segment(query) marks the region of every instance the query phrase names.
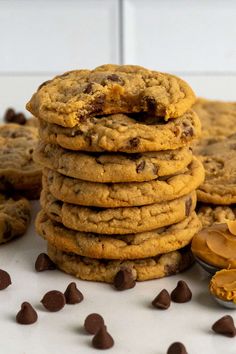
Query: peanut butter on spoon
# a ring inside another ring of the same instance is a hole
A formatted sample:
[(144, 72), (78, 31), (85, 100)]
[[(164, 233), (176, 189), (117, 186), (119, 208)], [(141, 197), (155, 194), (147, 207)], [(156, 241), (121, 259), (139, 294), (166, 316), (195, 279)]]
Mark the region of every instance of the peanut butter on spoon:
[(213, 265), (219, 268), (236, 268), (236, 221), (226, 221), (226, 223), (214, 224), (210, 227), (205, 228), (195, 235), (192, 242), (192, 250), (193, 254), (208, 264)]

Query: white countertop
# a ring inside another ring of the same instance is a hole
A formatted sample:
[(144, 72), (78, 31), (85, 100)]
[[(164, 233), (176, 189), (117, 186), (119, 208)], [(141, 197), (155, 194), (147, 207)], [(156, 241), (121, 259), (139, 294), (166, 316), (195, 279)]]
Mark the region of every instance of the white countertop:
[[(229, 338), (218, 335), (212, 332), (211, 327), (213, 323), (225, 314), (231, 314), (236, 322), (236, 312), (222, 308), (211, 298), (208, 292), (208, 274), (203, 271), (196, 265), (182, 274), (162, 279), (139, 283), (132, 289), (121, 292), (114, 290), (111, 285), (76, 280), (77, 286), (84, 295), (84, 301), (76, 305), (66, 305), (61, 311), (54, 313), (47, 312), (39, 302), (46, 292), (53, 289), (63, 291), (74, 278), (59, 271), (46, 271), (38, 274), (34, 269), (34, 264), (38, 254), (46, 251), (46, 242), (35, 234), (34, 227), (32, 222), (27, 234), (23, 237), (0, 247), (0, 268), (8, 271), (12, 279), (12, 285), (0, 292), (0, 317), (1, 339), (0, 354), (78, 354), (97, 353), (97, 350), (91, 347), (92, 336), (86, 334), (82, 328), (85, 317), (92, 312), (97, 312), (104, 317), (108, 330), (115, 340), (115, 346), (106, 352), (120, 354), (126, 353), (139, 354), (165, 354), (169, 345), (176, 340), (184, 343), (189, 354), (236, 354), (236, 338)], [(170, 308), (165, 311), (154, 309), (150, 304), (154, 297), (164, 288), (171, 292), (179, 279), (185, 280), (194, 294), (191, 302), (183, 304), (172, 303)], [(26, 326), (17, 324), (14, 318), (23, 301), (28, 301), (36, 308), (38, 315), (38, 320), (35, 324)], [(37, 209), (39, 209), (38, 202), (33, 202), (33, 220)]]

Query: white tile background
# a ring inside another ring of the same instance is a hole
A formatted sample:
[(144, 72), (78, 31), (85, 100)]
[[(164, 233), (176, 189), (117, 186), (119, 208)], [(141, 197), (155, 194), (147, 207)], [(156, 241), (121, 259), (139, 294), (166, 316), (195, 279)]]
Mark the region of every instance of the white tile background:
[(108, 62), (138, 64), (159, 70), (172, 72), (186, 78), (198, 94), (206, 97), (232, 100), (236, 100), (236, 0), (230, 0), (45, 0), (0, 0), (0, 118), (7, 106), (13, 106), (17, 109), (22, 110), (26, 101), (30, 98), (31, 94), (41, 82), (57, 74), (70, 69), (83, 67), (90, 68)]

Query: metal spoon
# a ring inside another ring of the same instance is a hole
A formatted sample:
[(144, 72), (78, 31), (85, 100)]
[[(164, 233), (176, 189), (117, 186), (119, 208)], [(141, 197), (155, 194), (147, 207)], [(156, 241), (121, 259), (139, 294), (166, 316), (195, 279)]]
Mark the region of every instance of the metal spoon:
[(231, 300), (225, 300), (221, 299), (216, 296), (212, 294), (211, 294), (214, 299), (215, 299), (218, 304), (226, 308), (232, 309), (236, 310), (236, 303), (235, 303)]
[(205, 270), (209, 273), (213, 275), (218, 271), (222, 268), (219, 268), (213, 265), (211, 265), (207, 263), (199, 258), (195, 256), (195, 259), (198, 264)]

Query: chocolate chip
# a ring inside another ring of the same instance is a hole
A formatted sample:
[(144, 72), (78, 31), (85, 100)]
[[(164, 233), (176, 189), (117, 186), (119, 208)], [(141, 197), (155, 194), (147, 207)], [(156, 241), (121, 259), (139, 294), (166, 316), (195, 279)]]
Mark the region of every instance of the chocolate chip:
[(11, 285), (11, 279), (9, 274), (5, 271), (1, 269), (0, 270), (0, 290), (2, 290), (6, 288), (10, 285)]
[(15, 113), (14, 109), (10, 108), (8, 108), (5, 113), (4, 117), (4, 121), (8, 123), (13, 122), (14, 116), (15, 118)]
[(134, 148), (138, 147), (139, 143), (140, 143), (140, 139), (136, 137), (137, 138), (133, 138), (129, 140), (129, 143), (132, 148)]
[(79, 303), (84, 299), (83, 295), (78, 289), (75, 282), (73, 282), (69, 284), (64, 294), (66, 300), (66, 304), (75, 304)]
[(39, 254), (36, 260), (35, 265), (35, 270), (38, 272), (40, 272), (48, 270), (52, 270), (56, 269), (56, 266), (48, 256), (48, 255), (44, 253), (40, 253), (42, 254)]
[(24, 114), (22, 113), (17, 113), (14, 118), (13, 121), (13, 122), (17, 124), (24, 125), (26, 122), (26, 118)]
[(194, 133), (193, 128), (193, 127), (188, 125), (187, 123), (183, 123), (183, 131), (181, 135), (183, 137), (193, 136)]
[(100, 95), (102, 96), (98, 96), (94, 101), (92, 107), (92, 113), (101, 113), (102, 111), (103, 106), (105, 101), (105, 95)]
[(92, 344), (94, 348), (99, 349), (107, 349), (111, 348), (114, 344), (114, 341), (110, 334), (107, 332), (106, 328), (103, 324), (95, 335), (92, 341)]
[(169, 348), (168, 349), (167, 354), (188, 354), (184, 345), (180, 342), (176, 342), (172, 344), (171, 344)]
[(122, 80), (123, 81), (119, 76), (115, 74), (110, 74), (112, 75), (108, 75), (106, 79), (112, 81), (118, 82)]
[(145, 166), (145, 161), (141, 161), (137, 166), (136, 168), (136, 172), (139, 173), (144, 170)]
[(131, 270), (127, 268), (123, 269), (120, 269), (122, 270), (118, 271), (114, 278), (114, 287), (118, 290), (124, 290), (132, 288), (136, 285), (136, 283)]
[(185, 203), (185, 215), (188, 217), (190, 215), (192, 203), (192, 198), (188, 198)]
[(145, 101), (147, 106), (147, 110), (150, 112), (154, 112), (156, 111), (157, 103), (156, 105), (156, 100), (152, 97), (146, 96), (145, 98), (144, 96), (144, 101)]
[(154, 299), (152, 302), (152, 305), (157, 308), (162, 309), (168, 309), (170, 307), (171, 299), (169, 294), (167, 290), (165, 289), (163, 289)]
[(104, 325), (104, 321), (103, 317), (96, 313), (91, 313), (93, 314), (88, 315), (85, 320), (84, 323), (84, 327), (87, 332), (91, 334), (95, 334), (100, 328), (100, 327)]
[(176, 288), (172, 291), (171, 296), (171, 300), (177, 303), (184, 303), (190, 301), (192, 297), (192, 293), (185, 281), (181, 281), (183, 280), (179, 281)]
[(43, 305), (48, 311), (55, 312), (60, 310), (64, 307), (66, 302), (64, 294), (59, 291), (55, 290), (53, 290), (46, 293), (41, 301), (41, 302)]
[(227, 316), (224, 316), (214, 323), (212, 327), (212, 330), (217, 333), (220, 334), (230, 337), (234, 337), (236, 334), (236, 329), (235, 327), (233, 318), (229, 315), (225, 315)]
[(22, 324), (26, 325), (35, 323), (37, 321), (38, 317), (37, 313), (31, 305), (31, 304), (27, 302), (23, 302), (21, 306), (21, 310), (17, 313), (16, 317), (16, 321), (20, 324)]
[(83, 91), (83, 93), (88, 94), (90, 94), (93, 90), (93, 83), (88, 83), (88, 84)]

